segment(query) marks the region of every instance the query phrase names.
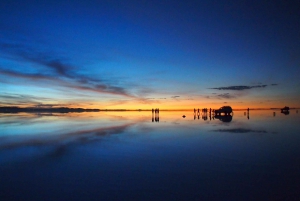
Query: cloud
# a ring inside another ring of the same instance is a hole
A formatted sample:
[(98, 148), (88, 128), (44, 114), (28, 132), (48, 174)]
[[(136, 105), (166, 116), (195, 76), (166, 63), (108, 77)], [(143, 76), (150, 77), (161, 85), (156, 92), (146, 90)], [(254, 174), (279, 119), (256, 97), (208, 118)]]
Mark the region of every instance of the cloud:
[(213, 130), (211, 131), (218, 132), (234, 133), (268, 133), (267, 131), (263, 130), (255, 130), (251, 129), (237, 128), (233, 128), (231, 129), (219, 129)]
[(237, 86), (233, 86), (223, 87), (209, 88), (209, 89), (224, 90), (245, 90), (255, 88), (264, 88), (268, 85), (262, 85), (248, 86), (241, 85)]
[(0, 150), (7, 150), (14, 149), (27, 146), (39, 146), (52, 145), (60, 147), (62, 145), (68, 147), (72, 147), (72, 145), (80, 143), (84, 143), (98, 141), (104, 136), (117, 134), (121, 134), (125, 132), (125, 130), (134, 125), (134, 123), (128, 123), (123, 125), (117, 126), (106, 127), (104, 128), (102, 127), (90, 129), (83, 129), (76, 131), (69, 131), (61, 133), (59, 136), (51, 135), (46, 138), (39, 135), (31, 137), (27, 140), (20, 140), (16, 139), (13, 141), (6, 142), (0, 138), (2, 140), (0, 144)]
[(272, 86), (277, 86), (279, 84), (274, 83), (272, 84), (270, 85)]
[[(34, 96), (30, 95), (11, 94), (10, 94), (1, 94), (0, 97), (0, 105), (7, 106), (7, 105), (14, 106), (23, 106), (21, 105), (27, 106), (31, 105), (32, 106), (42, 105), (42, 102), (51, 100), (49, 98), (39, 97)], [(58, 105), (56, 106), (60, 106), (62, 105)]]
[(41, 80), (52, 81), (52, 87), (56, 85), (78, 90), (95, 92), (98, 93), (104, 93), (129, 97), (135, 97), (134, 95), (130, 94), (124, 84), (122, 86), (119, 84), (121, 80), (95, 78), (93, 75), (83, 75), (79, 73), (75, 70), (79, 67), (69, 64), (66, 59), (58, 58), (55, 54), (51, 53), (46, 53), (42, 51), (38, 51), (25, 45), (19, 44), (5, 43), (1, 42), (0, 47), (4, 48), (5, 52), (10, 54), (14, 60), (19, 59), (35, 64), (37, 64), (45, 68), (47, 68), (42, 73), (40, 69), (37, 73), (25, 73), (20, 71), (14, 70), (1, 69), (0, 65), (0, 73), (9, 76), (19, 78), (34, 80)]
[(220, 94), (216, 96), (218, 97), (226, 99), (233, 99), (237, 97), (228, 93), (222, 93), (224, 94)]
[(177, 96), (171, 96), (171, 98), (175, 98), (173, 99), (178, 98), (181, 96), (175, 95)]

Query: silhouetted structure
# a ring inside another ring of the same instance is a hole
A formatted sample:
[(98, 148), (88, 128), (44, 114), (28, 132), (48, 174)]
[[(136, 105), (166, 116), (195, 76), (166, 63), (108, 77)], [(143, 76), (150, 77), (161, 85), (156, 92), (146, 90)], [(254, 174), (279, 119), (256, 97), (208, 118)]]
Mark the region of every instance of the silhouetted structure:
[(223, 122), (231, 122), (232, 120), (232, 115), (216, 115), (214, 116), (217, 120), (218, 119)]
[(230, 115), (232, 112), (232, 108), (229, 106), (222, 106), (224, 107), (219, 108), (221, 109), (215, 110), (215, 115), (219, 115), (223, 114), (226, 115)]
[(154, 108), (156, 109), (152, 109), (152, 122), (155, 122), (153, 121), (158, 122), (159, 122), (159, 108)]

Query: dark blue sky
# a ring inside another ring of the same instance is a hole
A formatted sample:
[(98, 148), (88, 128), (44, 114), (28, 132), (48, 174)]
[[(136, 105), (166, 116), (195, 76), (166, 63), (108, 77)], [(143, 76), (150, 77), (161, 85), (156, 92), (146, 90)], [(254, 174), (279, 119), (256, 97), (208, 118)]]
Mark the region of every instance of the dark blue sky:
[(227, 104), (237, 107), (278, 107), (286, 105), (299, 106), (300, 98), (300, 83), (299, 79), (300, 67), (300, 1), (89, 1), (25, 1), (1, 1), (0, 6), (0, 91), (0, 105), (45, 106), (71, 106), (109, 108), (150, 108), (154, 107), (169, 108), (217, 107)]

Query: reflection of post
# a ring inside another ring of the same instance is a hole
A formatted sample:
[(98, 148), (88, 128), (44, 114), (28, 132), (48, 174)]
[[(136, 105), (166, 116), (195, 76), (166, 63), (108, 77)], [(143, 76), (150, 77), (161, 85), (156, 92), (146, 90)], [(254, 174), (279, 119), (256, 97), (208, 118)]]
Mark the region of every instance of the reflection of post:
[(159, 108), (154, 108), (156, 109), (152, 109), (152, 122), (155, 122), (153, 121), (158, 122), (159, 122)]
[(203, 111), (202, 116), (202, 118), (205, 122), (207, 119), (207, 110), (205, 107), (203, 110), (202, 108), (202, 113)]
[(154, 122), (154, 112), (152, 108), (152, 122)]
[(277, 112), (273, 112), (273, 116), (275, 117), (276, 113)]
[(159, 122), (159, 108), (156, 108), (155, 111), (155, 122)]
[(250, 109), (248, 107), (247, 112), (247, 117), (249, 120), (249, 113)]

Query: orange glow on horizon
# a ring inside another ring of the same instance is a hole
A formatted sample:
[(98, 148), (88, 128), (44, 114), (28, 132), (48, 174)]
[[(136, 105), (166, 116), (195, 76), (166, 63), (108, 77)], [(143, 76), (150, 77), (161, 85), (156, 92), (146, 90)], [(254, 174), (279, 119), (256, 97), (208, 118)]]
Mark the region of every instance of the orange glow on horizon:
[[(270, 103), (266, 102), (262, 103), (261, 101), (253, 100), (249, 100), (243, 102), (231, 101), (225, 102), (222, 100), (215, 100), (209, 101), (205, 99), (203, 100), (177, 100), (169, 99), (171, 100), (166, 100), (146, 103), (136, 100), (129, 101), (123, 104), (112, 104), (111, 102), (107, 102), (85, 101), (78, 103), (75, 102), (71, 103), (63, 101), (49, 102), (45, 103), (45, 105), (37, 106), (32, 104), (14, 105), (9, 106), (26, 107), (36, 107), (51, 108), (51, 104), (53, 108), (61, 107), (76, 108), (92, 109), (109, 110), (119, 110), (117, 109), (126, 110), (151, 110), (157, 108), (161, 110), (190, 110), (206, 108), (210, 109), (217, 109), (223, 106), (230, 106), (234, 109), (248, 109), (246, 108), (254, 109), (265, 108), (263, 109), (277, 108), (281, 108), (285, 106), (288, 106), (292, 108), (299, 108), (298, 102), (296, 101), (285, 103), (278, 101)], [(8, 105), (0, 105), (2, 107)]]

